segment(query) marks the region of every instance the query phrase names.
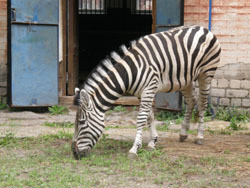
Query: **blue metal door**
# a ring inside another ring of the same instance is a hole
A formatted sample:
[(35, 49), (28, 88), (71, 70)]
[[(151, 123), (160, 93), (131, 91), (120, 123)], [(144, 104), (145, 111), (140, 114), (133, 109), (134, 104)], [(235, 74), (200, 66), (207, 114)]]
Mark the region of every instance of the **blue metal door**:
[[(155, 14), (155, 31), (158, 32), (169, 30), (169, 29), (183, 25), (184, 20), (183, 16), (184, 12), (184, 0), (156, 0)], [(156, 102), (155, 104), (157, 108), (161, 108), (175, 110), (181, 110), (182, 106), (182, 96), (180, 92), (176, 92), (172, 93), (160, 93), (156, 94)]]
[(58, 103), (58, 22), (59, 0), (11, 0), (11, 70), (10, 74), (11, 84), (11, 105), (15, 107), (34, 106), (50, 106)]

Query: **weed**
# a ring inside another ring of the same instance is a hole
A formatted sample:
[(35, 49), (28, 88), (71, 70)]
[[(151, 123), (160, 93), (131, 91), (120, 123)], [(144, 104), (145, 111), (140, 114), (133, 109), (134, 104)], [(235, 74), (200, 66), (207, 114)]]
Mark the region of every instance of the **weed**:
[(240, 130), (241, 130), (245, 129), (242, 123), (238, 120), (237, 119), (235, 116), (231, 118), (230, 124), (228, 128), (235, 131)]
[(132, 110), (135, 111), (137, 110), (137, 107), (135, 106), (133, 106)]
[(224, 154), (230, 154), (232, 152), (230, 150), (226, 149), (224, 152)]
[(68, 113), (68, 109), (66, 107), (62, 106), (55, 105), (53, 106), (48, 108), (49, 112), (53, 115), (65, 114)]
[(228, 165), (230, 161), (223, 157), (213, 156), (205, 156), (207, 157), (203, 157), (200, 159), (202, 164), (208, 165), (208, 164), (213, 167), (220, 165), (220, 166), (224, 166)]
[(14, 138), (14, 134), (13, 133), (9, 133), (4, 136), (6, 137), (0, 137), (0, 146), (6, 146), (11, 144), (16, 143), (16, 139)]
[(250, 155), (246, 157), (242, 160), (245, 162), (249, 162), (250, 164)]
[(7, 108), (7, 104), (0, 102), (0, 110), (3, 110)]
[(222, 108), (218, 108), (220, 109), (217, 109), (216, 115), (216, 119), (226, 121), (231, 121), (233, 117), (235, 122), (236, 119), (236, 121), (243, 122), (248, 122), (249, 120), (250, 115), (249, 112), (242, 110), (240, 110), (236, 108), (226, 108), (228, 109)]
[[(181, 124), (183, 120), (185, 115), (185, 111), (183, 110), (180, 112), (164, 111), (159, 112), (161, 113), (156, 114), (156, 119), (160, 121), (174, 121), (176, 125), (177, 124)], [(212, 117), (212, 115), (209, 108), (208, 107), (204, 114), (204, 122), (211, 121)], [(194, 109), (192, 113), (192, 116), (191, 121), (194, 122), (198, 122), (198, 116), (199, 118), (198, 110), (196, 109)]]
[(123, 112), (127, 111), (126, 108), (125, 108), (122, 106), (117, 106), (115, 107), (114, 107), (113, 111), (116, 112)]
[(183, 111), (181, 112), (175, 112), (163, 110), (161, 112), (156, 114), (156, 119), (160, 121), (174, 121), (178, 123), (181, 123), (184, 117), (184, 113)]
[(162, 125), (160, 125), (156, 127), (158, 131), (168, 131), (169, 129), (170, 121), (164, 121), (164, 124)]
[(221, 135), (232, 135), (232, 132), (227, 130), (221, 129), (220, 132)]
[(70, 128), (74, 127), (74, 123), (68, 122), (55, 122), (49, 123), (51, 122), (45, 122), (44, 125), (49, 127), (62, 128)]

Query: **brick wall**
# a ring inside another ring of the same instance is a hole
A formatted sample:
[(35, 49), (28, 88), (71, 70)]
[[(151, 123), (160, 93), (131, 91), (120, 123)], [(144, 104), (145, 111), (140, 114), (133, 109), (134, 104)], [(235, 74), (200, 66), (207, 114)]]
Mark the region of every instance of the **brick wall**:
[(1, 102), (6, 100), (7, 92), (7, 0), (0, 0), (0, 102)]
[[(250, 108), (250, 39), (250, 0), (213, 0), (212, 9), (212, 32), (215, 33), (221, 43), (222, 48), (221, 61), (214, 80), (213, 79), (211, 94), (213, 103), (217, 105), (229, 106), (230, 105)], [(0, 0), (0, 102), (7, 94), (7, 15), (7, 0)], [(185, 0), (184, 13), (184, 21), (185, 25), (200, 25), (208, 27), (209, 7), (209, 0)]]
[[(250, 23), (250, 0), (212, 0), (212, 27), (211, 31), (216, 35), (221, 44), (222, 50), (219, 68), (216, 72), (215, 78), (212, 83), (211, 98), (213, 104), (223, 106), (237, 106), (245, 108), (250, 108)], [(209, 0), (185, 0), (184, 19), (185, 25), (200, 25), (208, 27), (209, 13)]]

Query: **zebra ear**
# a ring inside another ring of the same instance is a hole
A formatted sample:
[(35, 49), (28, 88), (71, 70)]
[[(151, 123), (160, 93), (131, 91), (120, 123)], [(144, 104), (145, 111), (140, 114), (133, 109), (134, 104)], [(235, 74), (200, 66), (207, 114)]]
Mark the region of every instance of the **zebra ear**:
[(90, 100), (89, 94), (83, 89), (80, 91), (80, 99), (82, 103), (86, 108), (90, 108), (91, 101)]
[(75, 95), (78, 95), (80, 91), (80, 89), (76, 87), (75, 90)]
[(80, 89), (79, 88), (75, 88), (74, 104), (73, 102), (74, 105), (79, 105), (80, 91)]

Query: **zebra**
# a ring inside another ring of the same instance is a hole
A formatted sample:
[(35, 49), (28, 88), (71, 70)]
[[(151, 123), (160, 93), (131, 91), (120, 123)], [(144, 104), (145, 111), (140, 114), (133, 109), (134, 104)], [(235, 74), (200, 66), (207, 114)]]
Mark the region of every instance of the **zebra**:
[(147, 147), (154, 149), (158, 136), (154, 122), (154, 116), (152, 108), (152, 103), (157, 92), (172, 92), (179, 91), (183, 94), (186, 106), (184, 119), (181, 128), (179, 138), (181, 142), (185, 141), (188, 136), (187, 131), (189, 130), (190, 120), (196, 101), (193, 91), (195, 81), (197, 80), (199, 85), (198, 109), (199, 113), (199, 122), (196, 141), (197, 144), (203, 144), (204, 134), (204, 114), (207, 104), (207, 100), (210, 89), (210, 85), (213, 78), (219, 62), (221, 49), (220, 44), (215, 35), (207, 29), (201, 26), (182, 26), (171, 30), (147, 35), (140, 38), (136, 41), (131, 42), (131, 46), (127, 49), (125, 45), (121, 46), (122, 55), (112, 51), (109, 57), (103, 60), (90, 74), (81, 89), (75, 88), (75, 102), (78, 103), (78, 109), (76, 114), (75, 129), (72, 145), (72, 150), (75, 158), (80, 159), (84, 156), (88, 155), (90, 151), (95, 145), (100, 137), (105, 127), (104, 122), (105, 113), (115, 102), (119, 98), (125, 93), (129, 93), (140, 98), (140, 105), (137, 120), (137, 130), (134, 142), (132, 147), (128, 153), (132, 155), (137, 155), (137, 151), (142, 147), (142, 131), (144, 126), (148, 124), (150, 129), (150, 140)]

